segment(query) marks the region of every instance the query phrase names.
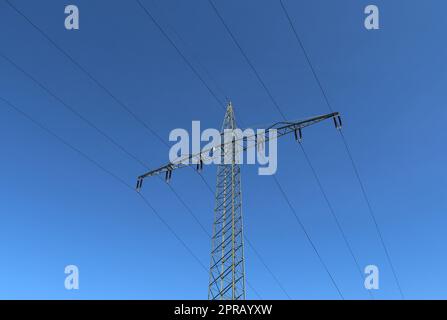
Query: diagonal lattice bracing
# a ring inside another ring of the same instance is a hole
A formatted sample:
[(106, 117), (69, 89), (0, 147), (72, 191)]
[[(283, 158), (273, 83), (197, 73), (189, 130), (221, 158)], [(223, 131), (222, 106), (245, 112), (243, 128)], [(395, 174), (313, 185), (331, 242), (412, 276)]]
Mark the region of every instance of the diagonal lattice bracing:
[[(236, 162), (236, 152), (235, 142), (232, 143), (232, 163), (224, 164), (223, 158), (225, 152), (222, 152), (222, 164), (218, 165), (217, 172), (216, 194), (215, 205), (215, 216), (213, 229), (208, 297), (211, 300), (234, 300), (245, 299), (245, 281), (244, 258), (243, 229), (241, 188), (240, 166)], [(233, 108), (230, 102), (227, 108), (222, 128), (222, 132), (226, 129), (236, 129), (236, 125)]]

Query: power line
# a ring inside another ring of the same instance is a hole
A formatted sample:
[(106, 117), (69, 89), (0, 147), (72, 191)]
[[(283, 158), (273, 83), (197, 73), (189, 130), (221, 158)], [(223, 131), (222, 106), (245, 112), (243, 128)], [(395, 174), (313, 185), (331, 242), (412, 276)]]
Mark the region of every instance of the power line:
[[(55, 99), (68, 110), (86, 124), (96, 131), (124, 153), (131, 159), (138, 163), (144, 168), (149, 169), (148, 165), (136, 156), (130, 152), (109, 135), (98, 127), (75, 109), (54, 93), (47, 87), (38, 80), (28, 72), (7, 56), (0, 52), (0, 57), (1, 57), (8, 62), (13, 66), (36, 84), (49, 95)], [(172, 186), (168, 185), (171, 190), (176, 196), (183, 205), (190, 211), (183, 199), (179, 195)], [(199, 174), (205, 184), (211, 189), (211, 188), (202, 175)], [(204, 226), (199, 223), (202, 228)], [(196, 220), (198, 219), (193, 215)]]
[[(316, 171), (316, 170), (312, 164), (308, 155), (304, 148), (304, 146), (300, 143), (299, 145), (311, 170), (319, 188), (333, 218), (337, 226), (337, 227), (341, 234), (344, 242), (347, 247), (349, 252), (355, 263), (357, 270), (359, 273), (361, 280), (363, 280), (363, 274), (362, 269), (355, 255), (346, 235), (344, 231), (329, 199), (324, 189), (320, 179)], [(368, 293), (372, 300), (374, 298), (372, 292), (368, 289)]]
[(286, 201), (296, 220), (300, 226), (312, 248), (317, 256), (320, 262), (324, 268), (326, 272), (330, 278), (332, 283), (336, 289), (340, 297), (344, 300), (344, 297), (334, 278), (332, 274), (329, 270), (327, 266), (315, 245), (312, 240), (305, 227), (301, 220), (297, 214), (294, 207), (293, 207), (284, 190), (276, 177), (277, 176), (273, 176), (275, 182), (278, 188)]
[[(193, 55), (191, 60), (193, 60), (200, 67), (207, 77), (213, 84), (215, 88), (225, 100), (226, 103), (230, 102), (229, 95), (225, 91), (219, 84), (216, 79), (200, 61), (197, 56)], [(171, 25), (165, 21), (164, 25), (166, 26), (165, 33), (168, 34), (167, 29), (171, 31), (171, 32), (185, 47), (189, 47), (190, 50), (192, 50), (192, 45), (186, 41), (176, 29)], [(157, 7), (159, 12), (163, 10), (156, 4), (152, 0), (152, 6)], [(163, 14), (165, 20), (170, 20), (166, 16), (166, 14)], [(193, 65), (192, 61), (189, 62)], [(159, 23), (160, 27), (162, 25)], [(186, 56), (188, 55), (184, 54), (186, 58)], [(171, 41), (174, 42), (176, 41)]]
[(146, 167), (145, 163), (139, 159), (106, 133), (85, 117), (74, 108), (63, 100), (42, 83), (16, 63), (16, 62), (1, 52), (0, 51), (0, 56), (28, 78), (34, 82), (40, 88), (66, 108), (69, 111), (86, 124), (108, 140), (111, 143), (127, 155), (132, 159), (137, 162), (142, 166)]
[[(0, 96), (0, 100), (11, 108), (23, 117), (30, 121), (66, 146), (80, 155), (102, 171), (114, 178), (119, 183), (131, 191), (137, 194), (142, 200), (146, 206), (147, 206), (169, 231), (182, 245), (188, 252), (199, 264), (206, 273), (208, 269), (186, 243), (174, 230), (151, 204), (143, 194), (136, 192), (133, 187), (121, 178), (109, 170), (79, 149), (74, 146), (66, 140), (61, 137), (44, 125), (33, 118), (14, 104)], [(247, 281), (247, 284), (254, 293), (261, 299), (263, 298), (259, 294)]]
[[(59, 102), (71, 112), (103, 136), (110, 142), (138, 163), (148, 169), (148, 167), (145, 163), (127, 150), (115, 140), (108, 135), (103, 131), (69, 105), (29, 73), (22, 68), (16, 63), (5, 55), (0, 52), (0, 56), (33, 81), (42, 89)], [(9, 5), (38, 31), (56, 48), (102, 89), (127, 111), (139, 122), (142, 124), (166, 146), (167, 146), (166, 142), (151, 128), (143, 122), (120, 100), (90, 73), (75, 60), (42, 30), (17, 8), (11, 4), (8, 0), (5, 0)], [(169, 185), (169, 187), (176, 197), (187, 210), (202, 229), (204, 228), (196, 216), (186, 204), (185, 202), (176, 191), (176, 190)], [(201, 179), (205, 184), (208, 189), (212, 192), (211, 188), (202, 175), (198, 173)], [(262, 299), (260, 295), (247, 280), (247, 284), (260, 299)], [(214, 98), (218, 99), (217, 96)]]
[[(178, 54), (182, 57), (183, 61), (187, 64), (192, 71), (206, 87), (211, 95), (219, 102), (219, 99), (206, 82), (200, 75), (193, 65), (186, 56), (175, 43), (155, 18), (143, 4), (139, 0), (135, 0), (144, 12), (156, 26), (162, 34), (174, 48)], [(259, 253), (254, 246), (248, 239), (245, 235), (244, 238), (247, 242), (249, 246), (255, 253), (268, 272), (269, 272), (275, 281), (288, 298), (290, 299), (290, 296), (284, 288), (284, 287), (279, 280), (273, 273), (264, 261)], [(200, 225), (202, 230), (210, 237), (210, 235), (203, 225), (199, 221), (197, 217), (195, 217), (191, 210), (187, 209), (193, 217)], [(214, 195), (212, 189), (208, 183), (199, 172), (199, 175), (207, 187), (210, 192)], [(180, 40), (181, 38), (177, 32), (171, 27), (178, 36)]]
[[(7, 0), (5, 0), (9, 6), (13, 9), (20, 15), (43, 36), (59, 51), (66, 57), (114, 100), (122, 107), (151, 133), (155, 136), (166, 146), (168, 146), (164, 140), (151, 128), (137, 116), (119, 99), (90, 73), (52, 39), (40, 28), (35, 24), (21, 11)], [(103, 136), (110, 142), (138, 163), (146, 168), (149, 168), (146, 164), (130, 152), (99, 128), (56, 95), (50, 90), (8, 57), (0, 52), (0, 56), (13, 65), (17, 69), (24, 74), (34, 82), (41, 88), (79, 118)], [(192, 216), (196, 222), (200, 225), (202, 229), (204, 228), (198, 219), (176, 191), (176, 190), (169, 185), (169, 187), (176, 197)], [(195, 70), (191, 64), (191, 68), (207, 87), (219, 103), (218, 98), (206, 84), (200, 76)], [(198, 174), (208, 189), (212, 192), (211, 187), (200, 173)], [(247, 281), (247, 284), (253, 291), (258, 298), (262, 299), (261, 295), (253, 288), (251, 284)], [(182, 57), (187, 61), (186, 57)], [(174, 46), (175, 44), (171, 41)], [(159, 25), (160, 30), (162, 30)]]
[[(209, 3), (233, 41), (259, 81), (262, 86), (265, 90), (271, 101), (278, 111), (285, 121), (286, 119), (285, 115), (282, 111), (281, 108), (266, 85), (259, 73), (247, 55), (218, 10), (212, 1), (213, 0), (208, 0)], [(315, 169), (313, 169), (315, 177), (317, 181), (323, 196), (329, 209), (336, 220), (337, 227), (341, 233), (351, 255), (358, 269), (361, 271), (359, 264), (351, 249), (351, 247), (343, 230), (340, 225), (333, 209), (316, 174)], [(296, 218), (298, 218), (294, 209), (276, 177), (274, 177), (276, 183), (282, 192), (283, 197), (285, 198)], [(321, 258), (321, 256), (318, 252), (317, 256), (318, 255), (326, 271), (339, 292), (340, 291), (328, 269)], [(298, 220), (301, 227), (305, 233), (312, 246), (317, 254), (318, 251), (311, 241), (309, 236), (302, 223)], [(304, 147), (300, 144), (301, 148), (305, 155), (306, 160), (311, 168), (313, 168), (313, 166), (310, 159), (304, 151)]]
[[(193, 73), (202, 83), (207, 89), (210, 94), (219, 102), (219, 106), (225, 110), (225, 107), (220, 103), (222, 103), (215, 93), (196, 69), (193, 64), (182, 51), (172, 38), (168, 34), (163, 28), (159, 22), (155, 19), (154, 15), (150, 13), (146, 6), (144, 6), (140, 0), (136, 0), (137, 4), (140, 6), (143, 11), (150, 19), (154, 23), (161, 33), (168, 41), (173, 47), (190, 69)], [(229, 97), (224, 91), (204, 65), (197, 61), (198, 65), (200, 65), (205, 73), (206, 73), (218, 90), (225, 98), (229, 103)], [(180, 41), (186, 44), (186, 42), (180, 35), (173, 27), (168, 25), (168, 26), (177, 37)], [(240, 120), (236, 122), (240, 125)]]
[(122, 101), (115, 95), (103, 84), (97, 79), (89, 72), (79, 63), (66, 51), (55, 42), (51, 37), (38, 26), (34, 23), (20, 10), (15, 6), (8, 0), (4, 0), (15, 12), (21, 16), (36, 30), (54, 47), (63, 55), (68, 59), (80, 70), (109, 96), (124, 110), (136, 121), (141, 125), (154, 136), (162, 143), (165, 144), (165, 141), (144, 121), (136, 114)]
[(206, 87), (209, 92), (214, 98), (220, 107), (225, 110), (225, 108), (221, 101), (210, 87), (205, 81), (192, 64), (175, 43), (164, 30), (158, 22), (145, 6), (141, 2), (140, 0), (136, 0), (137, 4), (140, 6), (143, 11), (150, 19), (155, 25), (163, 35), (170, 43), (174, 47), (178, 54), (182, 57), (183, 61), (187, 64), (194, 74), (202, 83)]
[[(78, 118), (96, 131), (124, 153), (129, 156), (129, 158), (135, 161), (148, 170), (149, 167), (141, 160), (130, 152), (110, 136), (81, 114), (68, 104), (39, 81), (15, 62), (1, 52), (0, 53), (0, 57), (1, 57), (12, 65), (23, 74), (30, 79), (49, 95), (55, 99)], [(203, 226), (200, 222), (197, 217), (187, 205), (177, 192), (171, 185), (167, 184), (169, 188), (174, 194), (177, 198), (203, 230), (205, 230)], [(255, 292), (257, 291), (254, 288), (251, 289)], [(252, 285), (246, 283), (250, 286)], [(257, 294), (259, 297), (261, 296)]]
[[(60, 52), (67, 58), (85, 74), (97, 85), (111, 97), (140, 123), (162, 142), (166, 146), (168, 147), (167, 143), (151, 128), (132, 112), (126, 105), (126, 104), (119, 99), (98, 80), (86, 69), (81, 65), (66, 51), (53, 40), (38, 26), (34, 23), (20, 10), (7, 0), (4, 1), (21, 16), (45, 38)], [(65, 102), (45, 86), (29, 73), (22, 68), (16, 63), (5, 55), (0, 52), (0, 56), (10, 63), (17, 69), (24, 74), (34, 82), (41, 88), (79, 118), (99, 133), (134, 160), (144, 167), (149, 168), (145, 163), (129, 152), (121, 145), (103, 131)], [(202, 175), (199, 174), (201, 178), (207, 186), (209, 188), (211, 188)]]
[[(169, 147), (167, 143), (162, 139), (158, 133), (154, 130), (145, 122), (139, 117), (121, 100), (114, 94), (103, 84), (96, 78), (85, 68), (79, 63), (66, 51), (61, 47), (42, 29), (38, 26), (20, 10), (15, 6), (8, 0), (4, 1), (18, 14), (23, 18), (36, 30), (55, 48), (72, 63), (101, 89), (108, 95), (121, 107), (128, 113), (141, 125), (154, 136), (164, 145), (167, 147)], [(199, 174), (204, 182), (206, 183), (203, 177)]]
[[(124, 103), (115, 96), (104, 86), (97, 80), (84, 68), (78, 63), (65, 51), (61, 48), (36, 25), (21, 12), (8, 1), (5, 1), (17, 12), (21, 15), (35, 28), (52, 44), (70, 60), (93, 81), (104, 90), (118, 103), (128, 111), (136, 120), (140, 120), (133, 112), (124, 105)], [(143, 163), (125, 150), (122, 146), (118, 145), (114, 140), (106, 136), (103, 132), (93, 125), (95, 129), (107, 138), (114, 144), (133, 158), (143, 165)], [(206, 84), (194, 68), (189, 64), (191, 68), (207, 87), (212, 94), (214, 95), (210, 88)], [(154, 134), (163, 142), (159, 136), (151, 129), (144, 124), (146, 128), (150, 130)], [(187, 63), (188, 63), (187, 59), (183, 56), (181, 52), (176, 47), (176, 49), (182, 56)], [(161, 31), (164, 32), (157, 23), (153, 17), (152, 18)], [(200, 175), (202, 179), (207, 185), (210, 188), (209, 186), (203, 178), (204, 177)], [(174, 46), (176, 45), (170, 39), (170, 41)], [(50, 91), (49, 93), (54, 96)], [(146, 9), (146, 13), (148, 13)], [(214, 98), (218, 99), (217, 97)]]
[(280, 281), (277, 277), (269, 267), (266, 263), (263, 258), (260, 254), (255, 248), (253, 244), (249, 240), (246, 236), (244, 236), (244, 240), (247, 242), (249, 246), (253, 251), (263, 265), (265, 269), (269, 272), (271, 276), (278, 285), (283, 292), (288, 298), (290, 300), (292, 299)]
[[(175, 43), (156, 20), (152, 14), (142, 4), (139, 0), (136, 0), (139, 5), (150, 19), (155, 24), (162, 34), (171, 44), (177, 52), (183, 59), (193, 72), (202, 82), (213, 96), (215, 96), (214, 92), (210, 88), (192, 65), (192, 64), (181, 51)], [(265, 90), (267, 91), (270, 98), (277, 108), (281, 115), (285, 118), (278, 104), (270, 92), (257, 71), (233, 35), (223, 19), (217, 10), (214, 6), (212, 2), (209, 2), (215, 10), (216, 14), (220, 17), (222, 22), (232, 37), (234, 41), (239, 48), (241, 52), (261, 83)], [(284, 288), (277, 278), (265, 264), (261, 258), (261, 263), (263, 263), (267, 270), (273, 277), (280, 287), (285, 293), (289, 297), (288, 293), (284, 289)], [(251, 243), (252, 242), (246, 241), (256, 254), (258, 252)], [(333, 281), (333, 277), (330, 273), (329, 275)], [(334, 281), (334, 283), (338, 291), (339, 291), (337, 286)], [(327, 267), (324, 265), (326, 270), (328, 271)], [(315, 247), (312, 242), (312, 246)], [(304, 230), (306, 234), (308, 233)], [(307, 238), (310, 239), (310, 237)]]
[[(169, 148), (169, 145), (158, 135), (156, 131), (152, 129), (149, 125), (140, 118), (121, 100), (114, 94), (103, 84), (96, 78), (85, 68), (79, 63), (66, 51), (61, 47), (45, 32), (38, 26), (20, 10), (15, 6), (8, 0), (4, 1), (18, 14), (22, 17), (36, 30), (54, 47), (72, 63), (101, 89), (108, 95), (121, 107), (128, 113), (141, 125), (154, 136), (164, 145)], [(203, 182), (206, 184), (207, 188), (211, 190), (211, 188), (200, 173), (198, 173)], [(139, 163), (145, 165), (139, 160), (137, 160)], [(132, 155), (129, 155), (133, 158), (136, 158)], [(118, 148), (123, 149), (122, 146)]]
[[(402, 299), (406, 299), (404, 295), (393, 264), (379, 226), (373, 210), (368, 196), (362, 180), (346, 139), (341, 129), (340, 131), (340, 135), (351, 163), (353, 169), (356, 177), (361, 189), (362, 194), (367, 205), (370, 216), (373, 221), (375, 228), (386, 256)], [(333, 112), (333, 109), (327, 95), (325, 90), (317, 74), (309, 56), (294, 25), (286, 7), (285, 6), (282, 0), (279, 0), (280, 4), (296, 39), (305, 57), (308, 64), (321, 92), (328, 107), (331, 112)]]
[(95, 160), (79, 149), (74, 146), (66, 140), (61, 137), (44, 125), (36, 120), (31, 116), (22, 110), (14, 104), (2, 97), (0, 97), (0, 100), (22, 116), (30, 121), (47, 133), (69, 148), (77, 153), (89, 162), (105, 173), (109, 175), (122, 185), (134, 193), (138, 194), (143, 201), (151, 210), (154, 214), (170, 232), (182, 245), (193, 257), (201, 266), (207, 273), (209, 271), (197, 256), (196, 256), (190, 248), (180, 237), (172, 228), (162, 217), (158, 212), (150, 203), (141, 193), (137, 193), (134, 188), (121, 178), (103, 166)]
[(208, 0), (209, 3), (225, 28), (228, 33), (239, 50), (243, 56), (260, 83), (268, 95), (270, 99), (278, 111), (284, 119), (286, 118), (281, 109), (279, 105), (268, 88), (258, 72), (235, 37), (223, 18), (212, 1)]

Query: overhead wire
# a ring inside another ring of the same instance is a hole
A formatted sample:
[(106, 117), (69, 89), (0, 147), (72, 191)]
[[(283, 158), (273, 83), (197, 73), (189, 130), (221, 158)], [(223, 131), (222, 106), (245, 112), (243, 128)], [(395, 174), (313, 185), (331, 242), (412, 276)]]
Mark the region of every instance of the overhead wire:
[[(130, 152), (123, 146), (88, 119), (80, 113), (73, 107), (67, 103), (36, 78), (3, 53), (0, 51), (0, 56), (36, 84), (49, 95), (55, 99), (73, 114), (92, 128), (105, 138), (112, 144), (119, 149), (129, 157), (147, 169), (149, 169), (148, 165)], [(40, 28), (35, 24), (21, 11), (7, 0), (5, 0), (10, 6), (38, 31), (55, 47), (101, 88), (113, 98), (119, 104), (128, 110), (128, 107), (95, 78), (70, 55), (55, 42)], [(171, 191), (183, 206), (204, 231), (206, 231), (197, 217), (178, 193), (171, 185), (167, 184)], [(153, 130), (145, 123), (145, 127), (152, 133), (157, 136), (162, 143), (166, 146), (168, 146), (166, 142)], [(262, 299), (261, 295), (257, 291), (247, 280), (247, 284), (258, 298)], [(202, 175), (199, 173), (200, 178), (204, 183), (209, 191), (213, 192), (211, 187)], [(129, 112), (133, 114), (132, 111)]]
[[(286, 117), (279, 104), (276, 100), (264, 81), (244, 50), (215, 5), (212, 0), (208, 0), (208, 2), (236, 46), (255, 75), (259, 82), (266, 92), (272, 103), (285, 121)], [(304, 147), (300, 142), (300, 147), (304, 154), (306, 161), (311, 169), (315, 179), (326, 203), (336, 223), (337, 228), (341, 234), (344, 242), (357, 268), (362, 276), (361, 268), (352, 250), (352, 248), (342, 227), (324, 190), (318, 176), (310, 159), (305, 151)], [(335, 281), (334, 278), (326, 267), (325, 269), (332, 281), (338, 292), (341, 293), (338, 286)], [(285, 192), (282, 192), (283, 197), (285, 198), (291, 209), (293, 208)], [(275, 182), (282, 191), (284, 191), (281, 187), (278, 179), (274, 176)], [(298, 218), (296, 214), (295, 210), (291, 210), (295, 213), (295, 217)], [(303, 224), (299, 222), (300, 225), (303, 229)], [(322, 262), (321, 255), (318, 256)], [(312, 242), (312, 247), (316, 249)], [(372, 296), (371, 292), (368, 293)], [(306, 230), (306, 235), (308, 235)], [(308, 237), (309, 241), (310, 237)]]
[[(172, 39), (163, 28), (159, 22), (155, 18), (153, 14), (144, 6), (140, 0), (135, 0), (140, 7), (143, 11), (150, 19), (154, 23), (158, 29), (162, 34), (174, 48), (193, 72), (205, 86), (212, 95), (214, 97), (218, 100), (215, 94), (205, 80), (200, 76), (199, 72), (195, 69), (193, 65), (186, 56), (175, 43)], [(244, 238), (247, 242), (249, 246), (260, 260), (261, 262), (277, 283), (280, 288), (286, 296), (290, 299), (290, 295), (288, 293), (284, 288), (283, 284), (279, 280), (273, 273), (262, 258), (261, 256), (254, 246), (250, 240), (249, 242), (247, 238), (244, 234)], [(209, 185), (204, 179), (202, 175), (200, 175), (203, 180), (208, 187), (209, 191), (214, 195), (213, 191)], [(170, 29), (174, 30), (171, 26)], [(203, 68), (206, 70), (206, 68), (202, 67)]]
[[(370, 217), (372, 220), (389, 264), (402, 299), (405, 299), (405, 297), (393, 263), (386, 245), (375, 214), (370, 201), (363, 181), (360, 175), (357, 164), (354, 160), (351, 150), (341, 128), (339, 129), (340, 135), (350, 161), (352, 167), (361, 190), (361, 192), (366, 203)], [(296, 40), (304, 55), (308, 65), (318, 86), (326, 104), (329, 110), (333, 113), (333, 108), (329, 100), (328, 96), (316, 71), (308, 53), (298, 33), (287, 9), (282, 0), (279, 0), (282, 9), (286, 17)]]
[(0, 98), (1, 101), (19, 114), (33, 123), (38, 127), (50, 135), (70, 149), (78, 154), (103, 172), (112, 177), (116, 181), (127, 189), (138, 195), (143, 201), (147, 207), (151, 209), (154, 214), (159, 220), (169, 231), (182, 245), (201, 266), (207, 273), (208, 270), (198, 257), (194, 253), (191, 249), (181, 238), (159, 213), (146, 198), (143, 194), (137, 193), (133, 187), (120, 177), (105, 167), (85, 153), (60, 136), (52, 130), (40, 122), (36, 120), (30, 115), (5, 98), (1, 97)]
[[(56, 100), (78, 118), (105, 138), (112, 144), (119, 149), (124, 153), (132, 160), (138, 163), (147, 170), (150, 167), (136, 156), (127, 150), (127, 149), (85, 117), (74, 108), (68, 104), (61, 98), (54, 93), (37, 79), (25, 70), (14, 61), (7, 56), (0, 52), (0, 56), (40, 87), (45, 92)], [(204, 227), (201, 223), (197, 217), (186, 203), (175, 189), (168, 183), (166, 183), (169, 188), (182, 205), (205, 232), (209, 236)], [(252, 289), (259, 298), (262, 298), (257, 291), (253, 288), (251, 284), (247, 283), (248, 286)], [(8, 101), (2, 98), (2, 100), (6, 103), (12, 107), (14, 106)], [(131, 185), (125, 183), (128, 187)], [(25, 114), (24, 111), (20, 113)], [(147, 201), (144, 197), (142, 198)]]
[[(142, 7), (144, 11), (160, 30), (162, 33), (174, 47), (176, 50), (183, 58), (187, 60), (184, 54), (180, 52), (179, 48), (175, 44), (172, 40), (163, 29), (146, 7), (142, 4), (140, 0), (136, 0), (140, 7)], [(228, 26), (227, 29), (232, 36), (235, 42), (238, 46), (248, 62), (256, 74), (263, 86), (268, 92), (270, 97), (275, 104), (277, 108), (281, 115), (285, 118), (283, 113), (265, 84), (259, 74), (251, 63), (247, 56), (245, 54), (240, 46), (232, 34)], [(342, 299), (344, 298), (340, 291), (337, 284), (335, 283), (334, 278), (330, 272), (328, 274), (336, 288)], [(327, 272), (329, 271), (327, 267), (321, 258), (321, 255), (318, 255), (324, 267)], [(317, 249), (313, 243), (312, 243), (313, 248)], [(222, 18), (222, 22), (226, 25), (224, 20)], [(302, 223), (299, 224), (303, 227), (305, 226)], [(188, 65), (191, 66), (191, 64), (188, 60)], [(211, 1), (210, 4), (215, 8)], [(276, 177), (273, 178), (277, 181)], [(307, 238), (310, 240), (310, 237)], [(305, 233), (307, 234), (307, 230)]]

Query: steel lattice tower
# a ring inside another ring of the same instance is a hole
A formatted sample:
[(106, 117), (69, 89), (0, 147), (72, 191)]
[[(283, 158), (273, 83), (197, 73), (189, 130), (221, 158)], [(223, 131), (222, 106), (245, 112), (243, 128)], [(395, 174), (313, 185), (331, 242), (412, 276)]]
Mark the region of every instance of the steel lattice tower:
[[(221, 159), (217, 167), (217, 179), (215, 199), (214, 219), (212, 241), (208, 296), (209, 300), (238, 300), (245, 299), (245, 272), (244, 247), (240, 166), (238, 162), (240, 154), (248, 149), (249, 145), (244, 143), (244, 137), (239, 137), (233, 131), (237, 128), (233, 108), (230, 102), (227, 107), (221, 131), (223, 139), (220, 144), (200, 151), (199, 153), (186, 155), (137, 177), (136, 191), (141, 192), (144, 179), (157, 175), (164, 174), (167, 183), (171, 180), (173, 171), (179, 168), (194, 165), (199, 172), (203, 170), (204, 156), (210, 160)], [(340, 129), (342, 125), (340, 114), (336, 111), (332, 113), (313, 117), (305, 120), (276, 122), (266, 129), (266, 135), (259, 141), (256, 134), (246, 137), (255, 140), (254, 148), (262, 145), (266, 142), (293, 133), (297, 142), (302, 143), (302, 130), (307, 127), (332, 118), (336, 128)], [(271, 136), (271, 129), (276, 133)], [(220, 153), (213, 152), (220, 149)]]
[[(225, 150), (222, 146), (221, 159), (221, 163), (217, 168), (217, 179), (214, 211), (215, 215), (213, 228), (208, 298), (211, 300), (234, 300), (245, 299), (245, 275), (243, 229), (240, 165), (236, 163), (236, 153), (235, 140), (230, 145), (231, 150)], [(236, 122), (232, 105), (229, 102), (226, 112), (222, 127), (222, 131), (236, 129)], [(231, 158), (224, 163), (225, 152), (230, 151)]]

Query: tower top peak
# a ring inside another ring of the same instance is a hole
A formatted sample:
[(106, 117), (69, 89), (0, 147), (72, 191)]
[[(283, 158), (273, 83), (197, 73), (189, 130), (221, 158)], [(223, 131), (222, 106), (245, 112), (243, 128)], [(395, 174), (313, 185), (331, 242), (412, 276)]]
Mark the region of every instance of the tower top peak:
[(235, 119), (233, 106), (231, 102), (232, 101), (229, 101), (227, 107), (223, 123), (222, 130), (222, 131), (225, 129), (236, 129), (236, 124)]

